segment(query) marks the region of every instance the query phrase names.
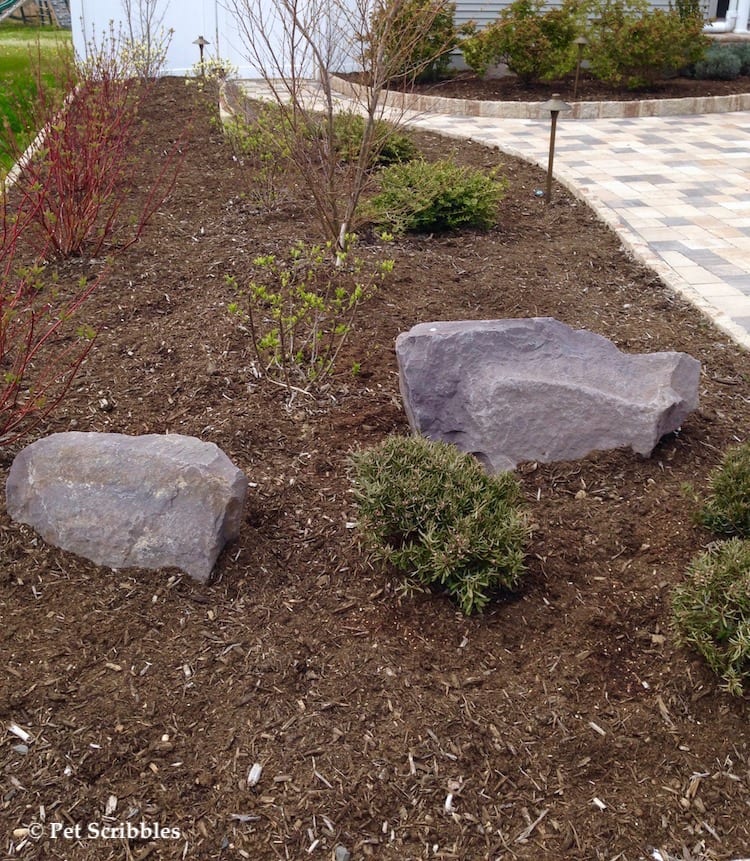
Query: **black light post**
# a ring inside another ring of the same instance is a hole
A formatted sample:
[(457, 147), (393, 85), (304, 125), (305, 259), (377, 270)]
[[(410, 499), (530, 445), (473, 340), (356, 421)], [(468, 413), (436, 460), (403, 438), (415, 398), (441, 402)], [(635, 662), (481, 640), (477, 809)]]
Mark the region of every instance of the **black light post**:
[(549, 155), (547, 175), (545, 197), (545, 204), (549, 204), (551, 200), (551, 195), (553, 167), (556, 127), (558, 116), (561, 111), (567, 111), (571, 110), (570, 106), (561, 99), (560, 94), (554, 93), (551, 99), (542, 105), (542, 109), (549, 110), (551, 117), (551, 125)]
[(576, 100), (578, 91), (580, 71), (582, 63), (584, 47), (588, 44), (588, 39), (582, 35), (576, 38), (574, 42), (577, 46), (578, 52), (573, 94), (573, 100)]
[(199, 46), (200, 61), (201, 77), (204, 77), (204, 48), (211, 43), (201, 35), (193, 43)]

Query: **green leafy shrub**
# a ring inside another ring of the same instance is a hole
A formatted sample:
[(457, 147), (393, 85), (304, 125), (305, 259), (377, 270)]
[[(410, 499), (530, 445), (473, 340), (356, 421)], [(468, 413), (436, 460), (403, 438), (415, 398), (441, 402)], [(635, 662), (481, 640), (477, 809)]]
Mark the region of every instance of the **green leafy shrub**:
[(597, 78), (617, 85), (624, 84), (633, 89), (650, 87), (659, 80), (697, 62), (703, 55), (709, 42), (703, 31), (702, 17), (683, 17), (675, 10), (651, 10), (643, 0), (604, 0), (589, 7), (594, 10), (596, 23), (590, 26), (588, 51), (591, 72)]
[(405, 163), (392, 165), (382, 171), (380, 178), (380, 191), (371, 201), (374, 220), (394, 233), (453, 230), (464, 227), (490, 228), (496, 223), (498, 207), (507, 183), (494, 172), (487, 173), (468, 167), (461, 167), (450, 161), (429, 162), (416, 160)]
[(224, 123), (224, 134), (241, 166), (247, 169), (249, 174), (246, 184), (245, 192), (252, 201), (266, 210), (272, 210), (280, 204), (280, 190), (284, 185), (280, 180), (290, 168), (290, 152), (288, 136), (283, 133), (284, 115), (277, 104), (258, 102), (245, 115), (237, 114)]
[(698, 516), (700, 522), (715, 533), (727, 535), (737, 535), (750, 538), (750, 441), (727, 451), (718, 467), (713, 472), (710, 479), (710, 494)]
[(674, 590), (672, 598), (673, 622), (679, 644), (693, 647), (705, 658), (712, 670), (722, 678), (726, 690), (735, 695), (741, 695), (750, 678), (750, 541), (734, 538), (724, 542), (717, 542), (693, 560), (687, 572), (687, 580)]
[(385, 260), (370, 268), (352, 253), (357, 237), (347, 237), (347, 252), (335, 252), (332, 241), (323, 246), (297, 242), (284, 260), (274, 255), (259, 256), (253, 261), (258, 277), (246, 287), (240, 287), (232, 276), (226, 281), (237, 292), (238, 300), (229, 304), (228, 311), (241, 319), (242, 329), (248, 334), (257, 362), (255, 374), (281, 383), (290, 390), (301, 388), (307, 392), (333, 373), (337, 357), (350, 332), (351, 326), (361, 303), (372, 295), (378, 286), (393, 269), (393, 261)]
[[(403, 133), (395, 131), (389, 123), (381, 120), (376, 122), (374, 132), (375, 140), (372, 149), (371, 167), (383, 167), (396, 163), (409, 161), (418, 157), (418, 150), (412, 139)], [(340, 159), (345, 162), (352, 162), (358, 159), (366, 126), (364, 117), (352, 111), (343, 111), (333, 115), (333, 136)]]
[(707, 50), (703, 58), (695, 63), (693, 74), (695, 78), (703, 80), (734, 80), (740, 76), (742, 67), (742, 59), (737, 54), (723, 46), (714, 45)]
[(504, 60), (504, 31), (499, 22), (495, 21), (480, 29), (472, 22), (465, 28), (464, 35), (459, 45), (465, 63), (475, 74), (481, 77), (485, 75), (489, 68), (497, 65)]
[(471, 455), (461, 453), (453, 446), (424, 439), (392, 436), (376, 447), (353, 455), (354, 491), (359, 507), (359, 526), (375, 557), (405, 573), (405, 588), (442, 587), (455, 599), (465, 615), (484, 608), (495, 589), (515, 587), (523, 571), (524, 548), (529, 532), (525, 519), (518, 507), (519, 485), (511, 473), (489, 476)]
[(686, 19), (698, 17), (703, 18), (703, 9), (700, 0), (676, 0), (674, 6), (681, 18)]
[(526, 83), (563, 77), (575, 67), (575, 56), (572, 50), (573, 41), (579, 30), (573, 3), (567, 0), (561, 8), (545, 10), (543, 0), (517, 0), (501, 12), (498, 19), (480, 30), (475, 27), (468, 27), (468, 34), (460, 43), (465, 62), (477, 75), (484, 75), (489, 67), (503, 62)]
[(385, 61), (373, 64), (387, 69), (389, 79), (394, 82), (404, 82), (437, 80), (445, 75), (450, 65), (450, 54), (458, 43), (458, 33), (454, 22), (455, 4), (444, 0), (386, 0), (377, 6), (371, 21), (370, 52), (376, 54), (382, 51)]

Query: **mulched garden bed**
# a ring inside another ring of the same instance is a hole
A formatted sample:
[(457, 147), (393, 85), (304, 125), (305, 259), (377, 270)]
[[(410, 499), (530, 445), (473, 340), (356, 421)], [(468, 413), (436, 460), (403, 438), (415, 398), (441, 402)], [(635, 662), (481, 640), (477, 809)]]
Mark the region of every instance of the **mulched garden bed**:
[[(253, 378), (251, 347), (226, 305), (234, 298), (224, 276), (248, 279), (253, 257), (317, 238), (310, 202), (289, 176), (283, 205), (275, 212), (259, 212), (242, 193), (247, 181), (222, 138), (213, 103), (178, 80), (164, 79), (148, 99), (138, 183), (156, 174), (171, 142), (182, 133), (185, 162), (176, 187), (138, 244), (116, 257), (84, 316), (100, 335), (66, 402), (37, 435), (66, 430), (191, 434), (219, 445), (252, 482), (241, 538), (220, 557), (213, 583), (199, 586), (177, 571), (105, 570), (46, 545), (29, 530), (0, 515), (0, 719), (32, 734), (25, 755), (12, 732), (2, 736), (0, 810), (3, 857), (29, 859), (331, 859), (336, 846), (346, 847), (354, 860), (651, 859), (653, 847), (683, 859), (728, 859), (746, 855), (750, 839), (750, 731), (746, 701), (725, 695), (699, 657), (675, 647), (669, 624), (669, 593), (711, 536), (695, 524), (688, 482), (700, 491), (726, 447), (744, 438), (750, 419), (750, 357), (624, 252), (617, 239), (586, 206), (558, 187), (550, 207), (534, 196), (544, 173), (499, 152), (426, 134), (414, 135), (424, 155), (503, 171), (509, 182), (497, 227), (487, 232), (411, 237), (383, 246), (363, 236), (359, 253), (396, 260), (394, 278), (364, 307), (337, 376), (322, 397), (289, 399), (281, 388)], [(349, 452), (408, 429), (399, 397), (394, 337), (421, 320), (549, 315), (602, 334), (627, 351), (683, 350), (703, 362), (700, 408), (647, 459), (627, 451), (591, 455), (577, 463), (523, 464), (519, 474), (534, 532), (521, 589), (467, 619), (441, 594), (399, 598), (393, 574), (370, 565), (358, 545), (347, 466)], [(178, 839), (86, 839), (87, 824), (143, 822), (179, 830)], [(61, 280), (99, 273), (106, 261), (83, 259), (58, 265)], [(51, 822), (82, 826), (81, 837), (51, 839)], [(46, 823), (40, 840), (23, 835), (31, 823)], [(253, 787), (246, 779), (255, 762), (263, 771)], [(19, 443), (2, 452), (6, 472)]]

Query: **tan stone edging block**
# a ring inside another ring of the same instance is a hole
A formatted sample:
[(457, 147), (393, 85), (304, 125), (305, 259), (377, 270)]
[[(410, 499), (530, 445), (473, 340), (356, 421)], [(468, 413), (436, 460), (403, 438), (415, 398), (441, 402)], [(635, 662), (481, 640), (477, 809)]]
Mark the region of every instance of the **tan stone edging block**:
[[(673, 99), (647, 99), (635, 101), (572, 102), (571, 111), (564, 114), (567, 119), (625, 118), (688, 115), (745, 111), (750, 110), (750, 93), (722, 96), (693, 97)], [(491, 101), (460, 99), (416, 94), (388, 92), (385, 101), (388, 106), (402, 110), (407, 109), (422, 113), (442, 113), (457, 116), (467, 116), (522, 119), (547, 119), (549, 112), (542, 109), (542, 102)], [(355, 97), (360, 93), (362, 86), (332, 75), (331, 82), (334, 89), (343, 95)]]

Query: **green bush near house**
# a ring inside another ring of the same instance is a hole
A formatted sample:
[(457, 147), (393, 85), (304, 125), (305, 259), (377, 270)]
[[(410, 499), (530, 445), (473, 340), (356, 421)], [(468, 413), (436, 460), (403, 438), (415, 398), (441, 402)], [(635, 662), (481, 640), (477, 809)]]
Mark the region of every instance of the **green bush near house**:
[(672, 616), (678, 644), (694, 648), (705, 658), (712, 670), (721, 677), (725, 689), (735, 695), (742, 695), (750, 680), (750, 541), (734, 538), (724, 542), (718, 542), (694, 559), (688, 570), (685, 582), (675, 589), (672, 596)]
[(498, 19), (480, 31), (473, 27), (460, 44), (465, 62), (477, 75), (484, 75), (489, 67), (503, 62), (525, 83), (561, 78), (575, 68), (575, 58), (571, 49), (578, 30), (573, 4), (568, 0), (561, 8), (546, 9), (543, 0), (516, 0), (501, 12)]
[(696, 63), (703, 55), (710, 41), (703, 31), (703, 19), (699, 16), (681, 16), (677, 10), (650, 9), (644, 0), (599, 0), (587, 8), (593, 12), (587, 33), (589, 43), (587, 50), (591, 73), (597, 78), (617, 85), (624, 84), (631, 89), (646, 88), (664, 78)]
[(507, 183), (494, 172), (487, 173), (467, 167), (461, 167), (450, 161), (429, 162), (417, 160), (386, 167), (380, 174), (380, 190), (371, 201), (373, 220), (393, 233), (429, 231), (444, 231), (467, 227), (488, 229), (497, 222), (499, 204), (504, 194)]
[(709, 480), (709, 495), (698, 514), (698, 521), (716, 534), (750, 537), (750, 441), (727, 450), (719, 465), (713, 472)]
[(359, 508), (359, 527), (375, 558), (389, 563), (405, 574), (405, 589), (440, 588), (448, 592), (466, 615), (484, 608), (496, 590), (516, 586), (523, 571), (524, 549), (529, 532), (526, 521), (518, 506), (520, 491), (516, 478), (510, 472), (491, 477), (471, 455), (461, 453), (453, 446), (420, 438), (391, 436), (378, 446), (352, 455), (354, 492)]
[(471, 25), (460, 45), (466, 63), (477, 75), (484, 75), (491, 66), (504, 62), (524, 83), (565, 78), (576, 68), (577, 59), (576, 36), (585, 36), (587, 40), (585, 53), (591, 75), (600, 80), (636, 89), (651, 86), (657, 81), (690, 66), (700, 60), (710, 42), (703, 32), (703, 18), (693, 2), (686, 0), (670, 10), (653, 10), (645, 0), (565, 0), (559, 8), (547, 9), (541, 0), (516, 0), (501, 12), (496, 21), (481, 29)]
[(370, 53), (384, 51), (384, 64), (375, 64), (387, 69), (392, 82), (430, 81), (443, 77), (450, 66), (450, 54), (457, 45), (458, 33), (454, 22), (455, 4), (446, 0), (387, 0), (377, 6), (371, 22)]

